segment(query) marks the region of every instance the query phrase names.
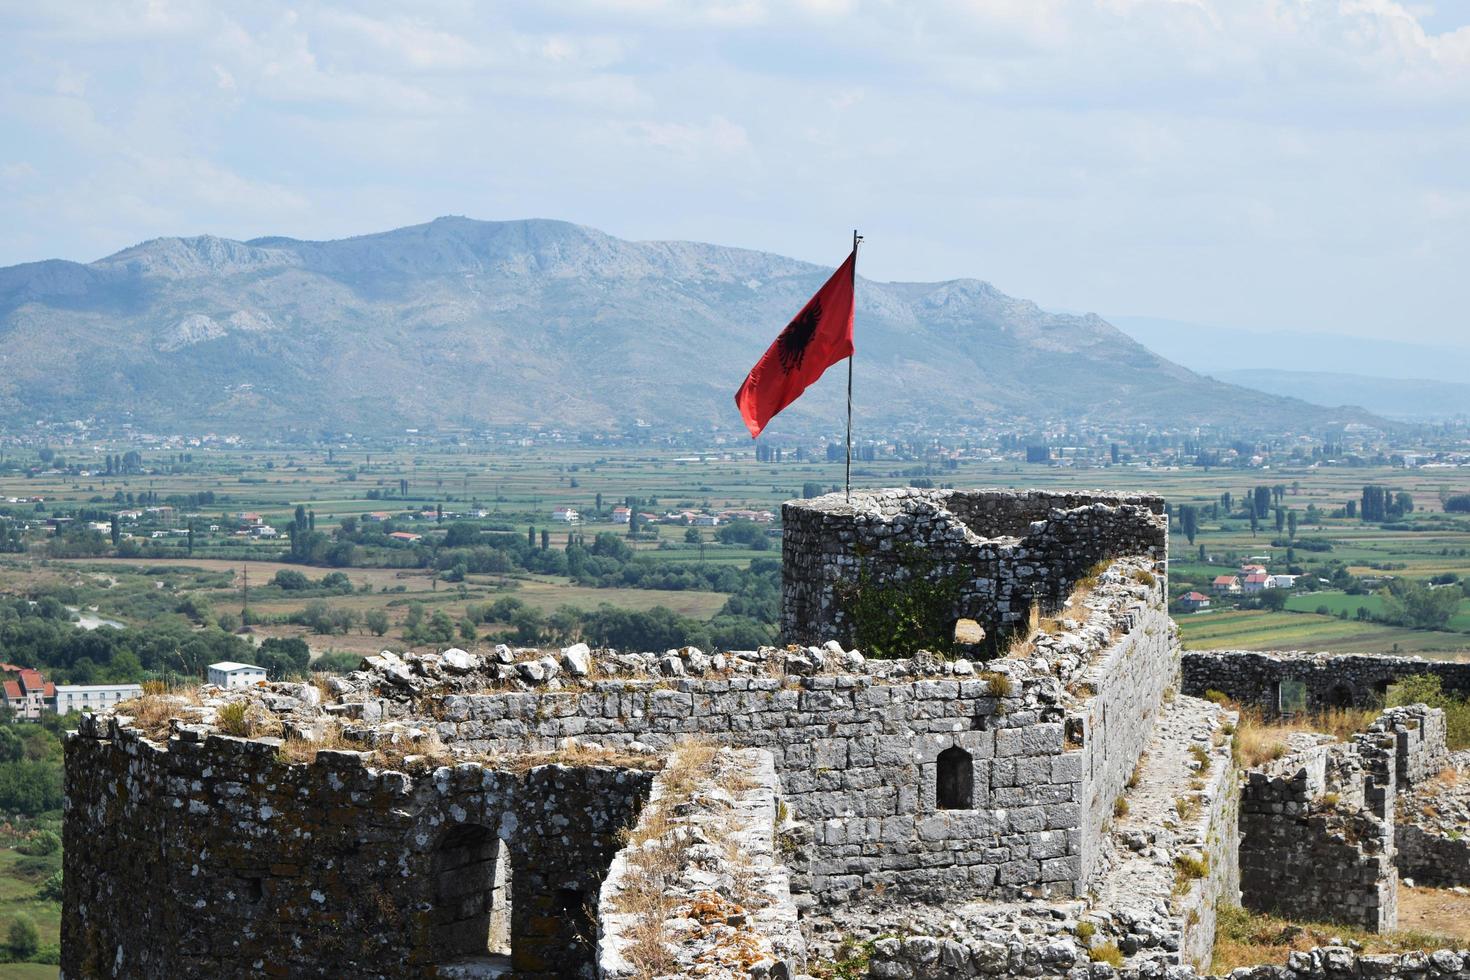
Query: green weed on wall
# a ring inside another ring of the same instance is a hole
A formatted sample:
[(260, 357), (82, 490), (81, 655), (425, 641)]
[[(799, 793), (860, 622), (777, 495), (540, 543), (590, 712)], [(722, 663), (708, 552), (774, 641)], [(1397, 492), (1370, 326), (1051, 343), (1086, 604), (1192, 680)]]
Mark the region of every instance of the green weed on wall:
[(949, 655), (952, 651), (954, 616), (966, 579), (964, 575), (937, 576), (934, 563), (914, 550), (900, 556), (896, 564), (909, 569), (909, 576), (899, 581), (877, 575), (871, 562), (860, 554), (857, 581), (839, 586), (838, 599), (850, 629), (850, 642), (866, 656), (881, 658), (907, 657), (922, 649)]

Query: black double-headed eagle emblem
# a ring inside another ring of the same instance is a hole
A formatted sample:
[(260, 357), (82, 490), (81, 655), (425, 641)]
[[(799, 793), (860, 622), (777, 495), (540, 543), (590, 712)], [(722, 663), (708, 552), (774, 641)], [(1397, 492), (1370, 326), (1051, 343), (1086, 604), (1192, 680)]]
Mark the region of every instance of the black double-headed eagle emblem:
[(821, 301), (814, 298), (807, 308), (783, 330), (778, 339), (778, 348), (781, 364), (785, 370), (790, 371), (797, 369), (801, 366), (806, 350), (814, 336), (821, 318)]

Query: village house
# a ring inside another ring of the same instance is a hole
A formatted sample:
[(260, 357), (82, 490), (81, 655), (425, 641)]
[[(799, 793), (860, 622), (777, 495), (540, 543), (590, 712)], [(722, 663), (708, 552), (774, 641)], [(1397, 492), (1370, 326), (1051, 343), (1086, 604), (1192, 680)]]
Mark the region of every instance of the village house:
[(612, 511), (612, 522), (616, 524), (626, 524), (630, 523), (631, 515), (631, 509), (625, 506), (617, 506)]
[(1243, 590), (1238, 576), (1232, 575), (1222, 575), (1214, 578), (1211, 589), (1218, 594), (1238, 594)]
[(576, 523), (579, 519), (579, 514), (573, 507), (557, 507), (551, 514), (551, 520), (558, 522), (569, 523)]
[(55, 691), (54, 685), (46, 681), (39, 671), (6, 664), (4, 668), (5, 679), (0, 687), (3, 697), (4, 707), (10, 710), (14, 718), (28, 720), (38, 720), (45, 709), (47, 699), (54, 697)]
[(1273, 588), (1271, 576), (1263, 572), (1258, 572), (1246, 576), (1243, 586), (1243, 591), (1248, 594), (1261, 592), (1268, 589)]
[(1208, 609), (1210, 605), (1209, 597), (1196, 591), (1192, 591), (1179, 596), (1178, 603), (1181, 608), (1190, 612), (1196, 612)]
[(415, 543), (421, 541), (423, 536), (415, 533), (399, 531), (395, 531), (387, 535), (390, 539), (407, 543)]
[(60, 715), (82, 710), (99, 710), (112, 707), (120, 702), (141, 696), (143, 692), (141, 684), (104, 684), (100, 685), (55, 685), (53, 694), (48, 697), (48, 707)]
[(267, 672), (263, 667), (235, 662), (225, 661), (209, 665), (207, 673), (208, 683), (226, 689), (248, 687), (267, 680)]

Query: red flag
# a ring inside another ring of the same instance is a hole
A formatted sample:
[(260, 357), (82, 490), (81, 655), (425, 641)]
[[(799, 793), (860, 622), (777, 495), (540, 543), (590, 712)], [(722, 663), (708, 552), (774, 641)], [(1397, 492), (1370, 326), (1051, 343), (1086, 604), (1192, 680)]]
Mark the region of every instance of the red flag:
[(753, 438), (757, 437), (773, 417), (794, 401), (832, 365), (852, 355), (856, 249), (782, 332), (752, 369), (735, 396), (736, 404)]

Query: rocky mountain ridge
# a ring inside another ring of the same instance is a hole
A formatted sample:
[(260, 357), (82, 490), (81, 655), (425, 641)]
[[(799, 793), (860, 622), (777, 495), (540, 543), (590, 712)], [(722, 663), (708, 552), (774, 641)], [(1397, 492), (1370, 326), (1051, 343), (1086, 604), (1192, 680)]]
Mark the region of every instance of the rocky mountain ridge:
[[(51, 260), (0, 269), (0, 418), (128, 418), (152, 427), (209, 426), (241, 431), (346, 430), (534, 425), (615, 431), (643, 420), (661, 428), (743, 432), (731, 398), (744, 373), (831, 269), (758, 251), (687, 242), (630, 242), (575, 224), (544, 220), (490, 222), (451, 217), (377, 234), (324, 242), (267, 237), (243, 242), (209, 236), (154, 239), (88, 264)], [(1363, 412), (1324, 409), (1207, 379), (1155, 355), (1098, 317), (1052, 314), (976, 279), (933, 283), (859, 281), (855, 413), (863, 424), (930, 426), (1005, 419), (1244, 425), (1284, 412), (1309, 425), (1362, 419)], [(776, 421), (772, 433), (839, 426), (846, 387), (835, 371)]]

